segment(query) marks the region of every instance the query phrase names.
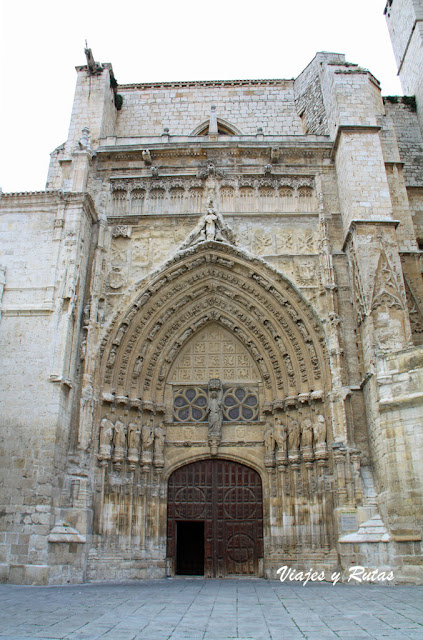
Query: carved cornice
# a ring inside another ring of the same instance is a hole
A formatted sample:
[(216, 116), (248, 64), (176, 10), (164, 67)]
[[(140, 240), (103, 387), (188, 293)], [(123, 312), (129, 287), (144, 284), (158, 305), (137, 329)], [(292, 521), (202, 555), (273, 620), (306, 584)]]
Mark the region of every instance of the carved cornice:
[(119, 84), (119, 91), (139, 89), (143, 90), (148, 89), (160, 89), (189, 87), (222, 87), (245, 86), (293, 86), (295, 79), (236, 79), (234, 80), (215, 80), (193, 81), (173, 81), (165, 82), (143, 83)]
[(83, 206), (89, 214), (94, 222), (98, 219), (93, 199), (89, 193), (85, 192), (74, 192), (59, 190), (46, 190), (48, 191), (35, 192), (2, 193), (0, 199), (0, 207), (16, 207), (28, 209), (34, 206), (39, 206), (41, 201), (55, 208), (59, 203), (63, 202), (67, 204), (75, 204)]
[[(203, 187), (205, 175), (198, 177), (184, 174), (177, 176), (169, 176), (158, 178), (123, 176), (110, 176), (111, 192), (122, 191), (128, 193), (137, 189), (142, 189), (146, 191), (154, 189), (160, 189), (169, 190), (173, 188), (182, 188), (186, 189)], [(295, 189), (305, 186), (312, 188), (315, 186), (314, 175), (306, 174), (281, 174), (270, 177), (265, 177), (255, 171), (250, 174), (237, 174), (222, 176), (218, 183), (222, 187), (232, 186), (235, 187), (250, 186), (255, 188), (266, 187), (276, 188), (291, 187)]]
[[(262, 158), (266, 160), (270, 159), (271, 149), (277, 147), (278, 151), (279, 161), (282, 165), (292, 159), (298, 160), (304, 157), (308, 161), (314, 157), (319, 164), (324, 159), (331, 158), (333, 143), (326, 140), (315, 142), (308, 140), (292, 142), (277, 141), (273, 139), (262, 141), (251, 141), (252, 136), (244, 137), (249, 139), (242, 140), (243, 136), (238, 136), (236, 141), (208, 142), (198, 137), (191, 139), (187, 138), (183, 143), (175, 141), (169, 136), (171, 141), (166, 143), (161, 140), (154, 143), (149, 140), (148, 145), (154, 161), (160, 163), (160, 159), (185, 158), (217, 159), (221, 157), (231, 157), (235, 158), (244, 157), (253, 159)], [(135, 143), (101, 147), (96, 150), (99, 161), (103, 162), (112, 158), (114, 162), (123, 161), (132, 161), (139, 158), (142, 168), (144, 166), (142, 153), (145, 149), (146, 143), (141, 142)], [(273, 171), (277, 172), (279, 164), (273, 164)]]

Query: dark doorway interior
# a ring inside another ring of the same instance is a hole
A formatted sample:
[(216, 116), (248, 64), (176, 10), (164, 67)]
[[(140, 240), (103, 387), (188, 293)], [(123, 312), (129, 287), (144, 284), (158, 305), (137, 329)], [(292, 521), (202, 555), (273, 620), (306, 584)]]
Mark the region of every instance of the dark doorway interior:
[(176, 562), (176, 574), (181, 575), (204, 575), (204, 522), (182, 521), (177, 521), (177, 539)]

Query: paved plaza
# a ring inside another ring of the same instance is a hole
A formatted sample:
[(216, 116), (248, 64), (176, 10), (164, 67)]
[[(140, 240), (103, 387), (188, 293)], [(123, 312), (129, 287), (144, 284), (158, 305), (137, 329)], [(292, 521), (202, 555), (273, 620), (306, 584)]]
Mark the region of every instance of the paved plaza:
[(351, 585), (323, 583), (305, 585), (255, 579), (212, 580), (182, 578), (119, 584), (92, 584), (58, 587), (0, 585), (0, 639), (6, 638), (10, 640), (46, 639), (93, 640), (99, 638), (111, 640), (259, 640), (326, 640), (338, 638), (345, 640), (385, 639), (400, 640), (423, 640), (423, 586), (403, 586)]

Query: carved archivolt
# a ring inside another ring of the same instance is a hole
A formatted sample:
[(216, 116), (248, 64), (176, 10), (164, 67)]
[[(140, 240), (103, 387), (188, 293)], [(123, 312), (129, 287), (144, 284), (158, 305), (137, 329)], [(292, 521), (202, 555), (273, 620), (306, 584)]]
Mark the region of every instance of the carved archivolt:
[(202, 329), (211, 324), (228, 332), (252, 360), (265, 390), (267, 400), (323, 390), (328, 386), (327, 358), (322, 330), (311, 308), (291, 283), (260, 260), (248, 258), (243, 252), (229, 245), (215, 242), (204, 242), (174, 258), (142, 288), (131, 304), (109, 328), (101, 343), (98, 384), (107, 393), (159, 403), (164, 401), (164, 387), (176, 358), (185, 350), (188, 343)]

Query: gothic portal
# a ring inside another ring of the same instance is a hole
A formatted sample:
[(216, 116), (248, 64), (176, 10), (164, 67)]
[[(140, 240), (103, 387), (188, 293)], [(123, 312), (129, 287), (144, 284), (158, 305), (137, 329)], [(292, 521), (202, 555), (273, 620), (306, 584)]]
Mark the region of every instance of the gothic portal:
[(276, 577), (279, 566), (341, 572), (353, 564), (393, 569), (396, 581), (422, 581), (423, 467), (423, 291), (421, 257), (423, 230), (422, 110), (420, 1), (389, 0), (385, 11), (407, 97), (382, 97), (379, 82), (371, 73), (336, 53), (320, 52), (296, 79), (117, 84), (111, 64), (95, 62), (89, 49), (86, 65), (78, 67), (75, 101), (67, 140), (52, 153), (46, 192), (0, 194), (1, 241), (0, 292), (2, 483), (0, 579), (23, 583), (51, 584), (100, 580), (126, 580), (180, 575)]
[(179, 468), (171, 474), (168, 483), (168, 524), (167, 557), (171, 566), (176, 574), (196, 574), (208, 577), (223, 577), (233, 575), (263, 575), (263, 504), (261, 479), (257, 472), (246, 466), (232, 461), (217, 459), (207, 459), (191, 463)]
[[(320, 322), (310, 305), (290, 281), (264, 263), (256, 261), (230, 242), (202, 239), (202, 222), (184, 249), (139, 290), (134, 298), (119, 314), (103, 340), (96, 384), (101, 397), (94, 423), (99, 425), (95, 471), (98, 490), (94, 506), (94, 535), (101, 541), (96, 556), (96, 572), (103, 557), (110, 571), (111, 549), (114, 563), (123, 550), (137, 548), (166, 559), (167, 573), (196, 572), (210, 577), (237, 574), (264, 575), (264, 557), (283, 543), (286, 556), (294, 558), (301, 543), (309, 556), (325, 545), (328, 554), (333, 535), (331, 494), (325, 495), (324, 478), (329, 462), (327, 442), (333, 441), (325, 399), (328, 388), (327, 354)], [(214, 234), (229, 235), (221, 217), (216, 216)], [(86, 441), (85, 424), (80, 421), (79, 442)], [(290, 525), (283, 527), (270, 524), (283, 519)], [(276, 401), (278, 408), (276, 421), (272, 418)], [(354, 491), (358, 490), (358, 477), (354, 475)]]

